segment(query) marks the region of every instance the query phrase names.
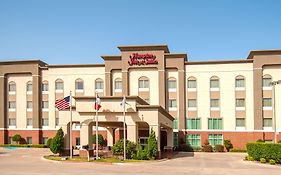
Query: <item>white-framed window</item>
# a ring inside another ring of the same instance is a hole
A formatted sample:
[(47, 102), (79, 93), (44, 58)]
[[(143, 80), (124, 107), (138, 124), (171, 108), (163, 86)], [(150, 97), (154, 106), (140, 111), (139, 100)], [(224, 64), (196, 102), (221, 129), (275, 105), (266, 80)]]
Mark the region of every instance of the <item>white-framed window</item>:
[(272, 110), (272, 98), (263, 98), (263, 103), (262, 101), (263, 106), (263, 110)]
[(176, 99), (169, 99), (169, 105), (168, 103), (169, 107), (169, 111), (176, 111), (177, 109), (177, 103)]
[(98, 92), (103, 92), (104, 84), (102, 79), (97, 79), (95, 82), (95, 90)]
[(188, 89), (196, 89), (197, 87), (197, 85), (196, 80), (188, 80), (187, 85)]
[(27, 93), (31, 93), (33, 88), (32, 82), (28, 82), (27, 85), (26, 89)]
[(9, 111), (16, 111), (16, 102), (14, 101), (9, 101), (8, 103), (8, 107)]
[(65, 90), (64, 89), (64, 83), (61, 79), (57, 79), (55, 83), (55, 88), (56, 92), (61, 91)]
[(15, 94), (16, 92), (16, 84), (14, 82), (10, 82), (8, 85), (8, 90), (9, 94)]
[(176, 79), (168, 79), (168, 91), (171, 92), (176, 92), (177, 88), (177, 83)]
[(48, 140), (48, 137), (42, 137), (42, 144), (46, 145)]
[(27, 101), (27, 107), (26, 105), (27, 111), (32, 111), (33, 105), (32, 101)]
[(149, 79), (146, 77), (141, 77), (138, 81), (139, 92), (140, 91), (149, 91)]
[(245, 99), (243, 98), (237, 98), (236, 101), (236, 110), (245, 110)]
[(263, 81), (262, 85), (263, 83), (263, 87), (271, 87), (272, 78), (270, 77), (265, 77), (264, 76)]
[(235, 90), (245, 90), (245, 78), (242, 76), (237, 76), (235, 80)]
[(272, 118), (263, 118), (263, 129), (266, 130), (272, 130)]
[(9, 128), (11, 126), (16, 127), (16, 118), (9, 118), (8, 121)]
[(42, 110), (44, 111), (48, 111), (49, 109), (48, 110), (49, 106), (49, 102), (47, 101), (42, 101)]
[(84, 83), (82, 79), (77, 79), (75, 82), (75, 90), (78, 91), (83, 91), (84, 89)]
[(211, 79), (210, 82), (210, 86), (211, 90), (213, 89), (216, 90), (214, 89), (219, 89), (219, 79)]
[(197, 99), (188, 99), (188, 111), (196, 111), (197, 109)]
[(246, 127), (245, 122), (245, 118), (236, 118), (236, 130), (245, 130), (245, 125)]
[(26, 140), (27, 144), (32, 144), (32, 137), (27, 137)]
[(48, 82), (44, 81), (42, 84), (42, 92), (48, 92), (49, 91), (49, 87)]
[(209, 134), (208, 138), (209, 140), (209, 144), (212, 146), (219, 145), (223, 145), (223, 135), (221, 134)]
[(49, 126), (49, 119), (47, 118), (42, 118), (42, 126)]
[(114, 82), (114, 88), (115, 92), (122, 92), (122, 80), (120, 79), (116, 79)]
[(33, 124), (33, 122), (32, 118), (27, 118), (27, 125), (26, 123), (27, 127), (28, 128), (32, 128)]
[(211, 110), (219, 110), (220, 106), (219, 101), (219, 99), (210, 99), (210, 106)]

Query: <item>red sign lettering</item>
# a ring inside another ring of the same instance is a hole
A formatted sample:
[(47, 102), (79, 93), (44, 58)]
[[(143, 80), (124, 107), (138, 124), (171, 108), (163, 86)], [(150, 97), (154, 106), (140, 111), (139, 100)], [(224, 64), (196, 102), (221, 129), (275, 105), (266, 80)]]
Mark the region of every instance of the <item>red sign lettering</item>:
[(158, 60), (157, 60), (155, 55), (151, 54), (144, 54), (132, 53), (134, 54), (130, 55), (130, 61), (129, 59), (128, 63), (130, 66), (135, 65), (139, 65), (137, 66), (143, 65), (154, 64), (158, 64)]

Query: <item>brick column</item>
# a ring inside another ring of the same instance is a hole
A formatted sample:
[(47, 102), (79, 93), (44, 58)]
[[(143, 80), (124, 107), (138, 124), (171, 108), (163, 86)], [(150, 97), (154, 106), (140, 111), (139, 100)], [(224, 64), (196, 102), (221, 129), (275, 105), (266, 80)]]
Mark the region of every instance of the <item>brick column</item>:
[(7, 122), (7, 118), (6, 114), (7, 105), (6, 90), (7, 89), (6, 85), (7, 85), (6, 81), (6, 77), (4, 75), (0, 75), (0, 144), (3, 144), (7, 142), (7, 135), (5, 133)]
[(112, 96), (112, 77), (111, 72), (106, 72), (105, 75), (105, 96)]
[(33, 107), (32, 111), (33, 115), (33, 128), (37, 130), (33, 132), (35, 133), (34, 134), (32, 140), (33, 140), (33, 144), (40, 144), (41, 140), (40, 134), (41, 132), (41, 102), (41, 79), (40, 75), (34, 75), (33, 73), (32, 78), (32, 82), (33, 90), (32, 88), (33, 103)]
[(159, 81), (159, 105), (163, 107), (165, 110), (166, 108), (166, 91), (167, 93), (166, 88), (166, 79), (165, 70), (160, 70), (158, 71)]
[(122, 81), (123, 95), (127, 95), (125, 96), (129, 95), (129, 86), (128, 71), (126, 70), (123, 71), (122, 69)]

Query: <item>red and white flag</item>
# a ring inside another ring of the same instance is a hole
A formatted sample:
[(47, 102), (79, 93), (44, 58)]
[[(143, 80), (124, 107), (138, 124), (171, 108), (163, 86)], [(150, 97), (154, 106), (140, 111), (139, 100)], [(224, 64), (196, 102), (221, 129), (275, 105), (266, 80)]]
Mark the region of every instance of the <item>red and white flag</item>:
[(55, 105), (55, 107), (59, 109), (60, 110), (64, 110), (69, 108), (70, 106), (70, 96), (69, 96), (65, 97), (66, 98), (56, 100)]
[(95, 108), (95, 110), (99, 110), (101, 107), (101, 101), (99, 96), (97, 95), (96, 94)]

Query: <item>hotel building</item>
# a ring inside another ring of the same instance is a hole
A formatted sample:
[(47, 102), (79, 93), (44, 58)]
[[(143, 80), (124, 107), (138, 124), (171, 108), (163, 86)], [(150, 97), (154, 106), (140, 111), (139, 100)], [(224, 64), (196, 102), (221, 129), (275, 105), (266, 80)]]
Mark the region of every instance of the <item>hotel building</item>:
[[(183, 141), (195, 147), (201, 145), (207, 139), (211, 145), (223, 144), (223, 140), (230, 139), (235, 148), (245, 148), (245, 144), (260, 139), (267, 141), (274, 141), (274, 130), (277, 130), (277, 140), (281, 140), (281, 111), (281, 86), (276, 85), (274, 94), (270, 83), (281, 79), (281, 50), (271, 50), (251, 51), (247, 58), (242, 60), (201, 61), (189, 62), (186, 53), (171, 53), (166, 45), (146, 45), (144, 46), (119, 46), (120, 55), (108, 56), (102, 56), (104, 64), (51, 65), (39, 60), (7, 61), (0, 62), (0, 143), (11, 143), (11, 137), (16, 134), (20, 134), (24, 138), (25, 142), (34, 144), (45, 143), (47, 139), (54, 136), (58, 128), (62, 127), (66, 135), (66, 150), (68, 147), (70, 114), (68, 110), (58, 112), (54, 105), (56, 100), (68, 96), (71, 90), (73, 95), (73, 145), (86, 145), (91, 142), (90, 138), (95, 129), (95, 111), (94, 107), (95, 91), (100, 95), (102, 107), (99, 112), (99, 131), (107, 140), (108, 145), (112, 146), (114, 142), (123, 137), (123, 109), (119, 106), (124, 94), (127, 98), (126, 115), (127, 139), (146, 145), (149, 128), (153, 128), (156, 133), (159, 150), (166, 146), (176, 146)], [(275, 96), (275, 105), (273, 105), (273, 96)]]

